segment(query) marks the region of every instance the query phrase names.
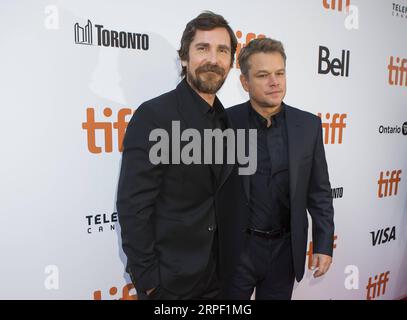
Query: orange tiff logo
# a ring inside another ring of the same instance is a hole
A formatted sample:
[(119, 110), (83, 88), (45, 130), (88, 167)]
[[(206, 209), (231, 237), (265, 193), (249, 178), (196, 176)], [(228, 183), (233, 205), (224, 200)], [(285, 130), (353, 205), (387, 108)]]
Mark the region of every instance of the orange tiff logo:
[[(380, 177), (378, 181), (378, 197), (381, 198), (390, 196), (395, 195), (397, 195), (398, 189), (398, 185), (401, 180), (400, 176), (402, 172), (402, 170), (394, 170), (392, 171), (386, 171), (386, 175), (384, 178), (384, 171), (380, 172)], [(393, 191), (394, 189), (394, 193), (393, 195)]]
[[(326, 113), (325, 118), (329, 122), (324, 122), (322, 119), (322, 114), (318, 112), (317, 116), (321, 118), (322, 123), (322, 127), (324, 131), (324, 144), (335, 144), (336, 138), (338, 136), (337, 143), (342, 145), (343, 131), (346, 127), (346, 123), (343, 121), (347, 118), (347, 114), (340, 114), (334, 113), (331, 120), (331, 113)], [(338, 135), (335, 134), (338, 133)]]
[(398, 57), (394, 59), (393, 55), (392, 57), (391, 55), (390, 60), (388, 67), (389, 73), (388, 83), (392, 86), (407, 86), (407, 59), (402, 59)]
[[(343, 11), (343, 1), (341, 0), (335, 1), (337, 0), (323, 0), (323, 7), (326, 9), (330, 10), (334, 10)], [(347, 12), (350, 5), (350, 0), (346, 0), (346, 8)], [(336, 4), (338, 4), (338, 6), (336, 9)]]
[[(117, 299), (116, 295), (117, 295), (118, 291), (117, 287), (110, 287), (109, 292), (110, 298), (115, 297), (116, 297), (115, 301), (116, 300), (138, 300), (137, 295), (135, 294), (130, 295), (130, 291), (134, 289), (135, 290), (134, 284), (130, 283), (131, 284), (127, 284), (122, 288), (121, 295), (122, 296)], [(102, 290), (98, 290), (93, 293), (93, 299), (96, 300), (102, 300)]]
[[(135, 113), (129, 108), (124, 108), (119, 110), (117, 114), (117, 122), (107, 121), (95, 121), (95, 108), (87, 108), (86, 117), (86, 122), (82, 122), (82, 129), (87, 130), (87, 136), (88, 148), (89, 152), (93, 153), (98, 154), (102, 152), (102, 148), (96, 144), (96, 132), (99, 131), (103, 134), (104, 145), (104, 149), (106, 153), (111, 153), (113, 150), (113, 129), (116, 129), (117, 133), (118, 148), (121, 153), (122, 151), (122, 144), (124, 136), (128, 123), (125, 118)], [(112, 117), (112, 108), (106, 107), (103, 111), (103, 115), (107, 118)]]
[(240, 69), (239, 63), (238, 63), (237, 59), (242, 48), (246, 46), (250, 41), (254, 39), (259, 39), (267, 37), (263, 34), (256, 35), (256, 34), (251, 32), (247, 34), (243, 41), (242, 39), (243, 35), (242, 31), (238, 30), (237, 30), (235, 34), (237, 38), (238, 42), (235, 57), (235, 64), (236, 68)]
[[(314, 242), (310, 241), (309, 246), (309, 248), (307, 252), (308, 260), (308, 269), (311, 270), (312, 264), (313, 247), (313, 243)], [(334, 239), (333, 249), (336, 249), (336, 244), (335, 242), (337, 239), (338, 238), (336, 234), (333, 239)]]
[(382, 273), (378, 276), (379, 275), (375, 275), (374, 280), (374, 282), (372, 282), (372, 277), (369, 277), (368, 285), (366, 286), (367, 292), (367, 300), (371, 300), (375, 298), (385, 294), (386, 286), (387, 282), (389, 281), (389, 277), (390, 271), (386, 271), (388, 272)]

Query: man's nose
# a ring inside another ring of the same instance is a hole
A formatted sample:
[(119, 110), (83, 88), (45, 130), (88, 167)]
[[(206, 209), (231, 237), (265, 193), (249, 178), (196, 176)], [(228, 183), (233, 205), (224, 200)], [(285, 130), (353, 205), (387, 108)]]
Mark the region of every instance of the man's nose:
[(218, 60), (217, 51), (215, 50), (209, 50), (207, 57), (207, 61), (211, 63), (212, 64), (217, 64)]
[(269, 85), (272, 86), (278, 86), (279, 82), (278, 84), (277, 78), (274, 74), (270, 74), (269, 77)]

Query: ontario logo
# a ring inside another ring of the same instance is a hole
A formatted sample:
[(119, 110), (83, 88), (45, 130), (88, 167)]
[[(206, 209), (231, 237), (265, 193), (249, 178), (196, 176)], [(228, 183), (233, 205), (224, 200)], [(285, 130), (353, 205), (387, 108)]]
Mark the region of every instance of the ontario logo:
[[(148, 34), (138, 33), (132, 32), (111, 30), (106, 28), (102, 25), (98, 24), (93, 25), (89, 19), (86, 25), (82, 26), (77, 22), (74, 26), (74, 34), (75, 44), (86, 45), (94, 45), (108, 47), (125, 48), (130, 49), (148, 51), (150, 46), (150, 39)], [(93, 31), (95, 31), (96, 38), (95, 40)]]

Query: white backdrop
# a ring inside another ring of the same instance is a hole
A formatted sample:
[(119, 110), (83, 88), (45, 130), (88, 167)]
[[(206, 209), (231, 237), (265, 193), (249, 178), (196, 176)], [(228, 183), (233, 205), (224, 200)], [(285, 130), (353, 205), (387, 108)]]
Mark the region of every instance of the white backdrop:
[[(247, 35), (264, 35), (281, 40), (286, 45), (288, 92), (285, 103), (321, 115), (323, 123), (330, 124), (326, 151), (332, 187), (343, 196), (334, 199), (336, 235), (333, 265), (324, 278), (313, 279), (311, 271), (307, 270), (303, 281), (295, 286), (293, 299), (397, 299), (407, 295), (407, 71), (402, 70), (402, 61), (407, 58), (407, 0), (352, 0), (349, 12), (332, 8), (332, 0), (275, 0), (242, 2), (230, 1), (112, 1), (20, 1), (2, 0), (0, 4), (0, 82), (2, 123), (0, 129), (2, 153), (0, 171), (0, 299), (108, 299), (131, 298), (136, 294), (124, 269), (126, 259), (121, 249), (115, 202), (121, 155), (119, 148), (121, 115), (128, 121), (131, 113), (144, 101), (174, 88), (179, 81), (180, 66), (176, 53), (185, 24), (205, 9), (224, 15), (238, 36), (240, 46), (245, 45)], [(331, 61), (342, 56), (342, 50), (349, 51), (349, 75), (318, 74), (319, 46), (329, 47)], [(104, 41), (112, 32), (143, 34), (145, 50), (98, 45), (98, 30), (102, 24)], [(240, 103), (248, 98), (240, 85), (238, 68), (234, 67), (219, 95), (225, 107)], [(74, 26), (85, 27), (89, 20), (91, 24), (92, 43), (75, 43)], [(397, 175), (401, 180), (388, 183), (387, 196), (378, 197), (387, 188), (378, 179)], [(344, 126), (335, 129), (334, 114), (342, 115)], [(396, 133), (380, 133), (380, 126), (396, 128)], [(93, 111), (96, 124), (93, 131), (90, 116)], [(395, 66), (389, 69), (391, 56)], [(404, 85), (390, 85), (396, 81)]]

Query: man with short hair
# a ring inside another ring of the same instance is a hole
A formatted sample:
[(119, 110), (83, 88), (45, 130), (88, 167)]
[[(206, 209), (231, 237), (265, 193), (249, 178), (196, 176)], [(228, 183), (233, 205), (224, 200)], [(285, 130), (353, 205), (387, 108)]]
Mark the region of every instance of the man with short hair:
[[(236, 37), (227, 22), (222, 16), (209, 12), (204, 12), (188, 23), (182, 37), (179, 53), (184, 78), (176, 89), (144, 103), (139, 107), (129, 123), (123, 143), (124, 148), (117, 197), (117, 206), (121, 232), (123, 249), (128, 259), (127, 270), (137, 291), (139, 299), (216, 299), (219, 293), (219, 236), (221, 229), (220, 205), (233, 200), (221, 196), (222, 186), (230, 175), (233, 166), (217, 164), (184, 164), (183, 160), (166, 163), (154, 164), (148, 156), (155, 142), (149, 140), (152, 130), (159, 128), (169, 133), (169, 141), (180, 138), (172, 130), (172, 123), (178, 121), (181, 131), (190, 128), (198, 130), (202, 138), (204, 129), (226, 129), (228, 125), (226, 113), (216, 94), (223, 84), (233, 63), (237, 44)], [(174, 159), (172, 154), (178, 152), (170, 142), (168, 154), (162, 156)], [(181, 149), (187, 142), (181, 140)]]
[[(256, 287), (256, 299), (291, 299), (294, 279), (301, 280), (304, 273), (307, 243), (308, 226), (307, 209), (312, 217), (313, 251), (312, 266), (319, 269), (313, 275), (318, 278), (328, 271), (332, 260), (334, 229), (332, 197), (322, 137), (321, 119), (312, 114), (289, 106), (283, 102), (286, 92), (286, 55), (281, 42), (267, 38), (253, 40), (241, 50), (238, 58), (242, 74), (240, 78), (243, 87), (249, 94), (250, 100), (227, 110), (228, 116), (236, 129), (257, 129), (257, 171), (252, 176), (240, 176), (242, 189), (234, 204), (237, 213), (229, 225), (234, 231), (229, 232), (233, 237), (229, 242), (229, 247), (236, 259), (226, 289), (226, 299), (249, 299)], [(245, 203), (237, 204), (243, 198)]]

